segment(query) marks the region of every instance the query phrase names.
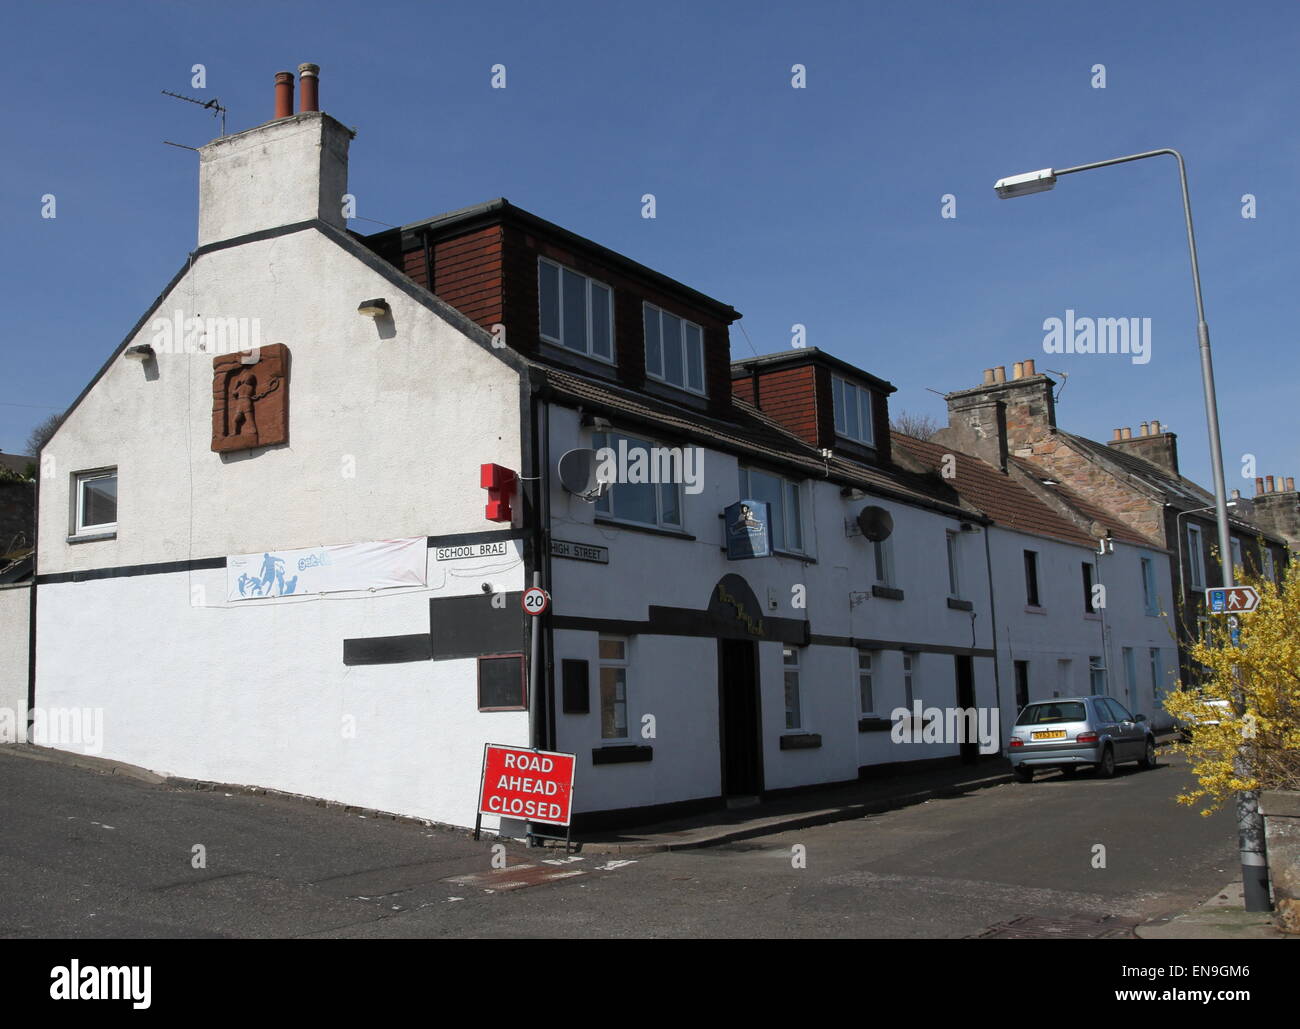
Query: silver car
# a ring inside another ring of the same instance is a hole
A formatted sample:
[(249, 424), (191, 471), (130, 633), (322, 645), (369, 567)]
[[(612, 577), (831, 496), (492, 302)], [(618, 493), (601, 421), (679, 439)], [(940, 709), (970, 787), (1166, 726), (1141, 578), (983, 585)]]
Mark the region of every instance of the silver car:
[(1017, 718), (1008, 750), (1014, 773), (1020, 782), (1030, 782), (1036, 769), (1061, 768), (1066, 775), (1072, 775), (1080, 766), (1091, 765), (1099, 777), (1113, 777), (1118, 764), (1134, 760), (1144, 769), (1156, 766), (1155, 736), (1144, 714), (1134, 716), (1113, 698), (1101, 696), (1083, 696), (1028, 703)]

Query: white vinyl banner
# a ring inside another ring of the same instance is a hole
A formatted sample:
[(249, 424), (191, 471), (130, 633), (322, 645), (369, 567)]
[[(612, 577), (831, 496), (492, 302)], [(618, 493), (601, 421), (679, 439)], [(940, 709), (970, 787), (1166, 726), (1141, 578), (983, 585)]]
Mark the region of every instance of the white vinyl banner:
[(373, 590), (427, 585), (427, 537), (326, 546), (310, 549), (273, 551), (227, 557), (228, 600), (232, 601), (362, 590)]

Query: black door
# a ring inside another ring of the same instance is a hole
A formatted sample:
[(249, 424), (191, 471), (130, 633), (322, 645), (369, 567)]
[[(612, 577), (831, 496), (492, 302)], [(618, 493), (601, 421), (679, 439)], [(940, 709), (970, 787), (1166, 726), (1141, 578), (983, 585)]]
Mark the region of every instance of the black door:
[(1015, 673), (1016, 709), (1017, 716), (1029, 702), (1028, 661), (1015, 661), (1014, 666)]
[[(975, 705), (975, 696), (973, 678), (973, 658), (968, 655), (956, 655), (955, 660), (957, 706), (964, 711), (974, 709)], [(962, 763), (967, 764), (975, 763), (978, 759), (979, 749), (979, 739), (967, 739), (959, 745)], [(957, 720), (960, 725), (969, 726), (971, 720), (965, 718)]]
[(757, 660), (757, 645), (754, 641), (719, 639), (719, 670), (720, 744), (722, 768), (722, 791), (724, 796), (757, 796), (762, 790), (761, 720)]

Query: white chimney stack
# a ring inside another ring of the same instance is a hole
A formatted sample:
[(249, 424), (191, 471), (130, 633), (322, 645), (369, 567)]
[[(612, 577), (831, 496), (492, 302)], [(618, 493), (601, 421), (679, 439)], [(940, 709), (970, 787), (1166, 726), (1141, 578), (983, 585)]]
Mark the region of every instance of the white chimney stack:
[[(286, 116), (281, 112), (282, 103), (292, 104), (292, 79), (287, 91), (277, 80), (276, 118), (264, 124), (213, 141), (200, 148), (200, 192), (198, 246), (202, 246), (267, 229), (318, 219), (341, 229), (347, 229), (342, 209), (347, 186), (348, 147), (353, 133), (325, 112), (308, 110)], [(307, 77), (315, 84), (315, 70)]]

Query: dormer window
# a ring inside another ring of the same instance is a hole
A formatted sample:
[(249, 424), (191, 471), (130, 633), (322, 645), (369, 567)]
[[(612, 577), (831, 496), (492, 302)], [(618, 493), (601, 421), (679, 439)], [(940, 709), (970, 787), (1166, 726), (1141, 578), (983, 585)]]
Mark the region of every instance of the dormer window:
[(646, 375), (651, 378), (700, 395), (705, 395), (703, 372), (703, 330), (699, 326), (648, 303), (644, 303), (644, 314)]
[(870, 446), (874, 446), (873, 416), (871, 392), (865, 388), (848, 382), (838, 377), (832, 377), (835, 432), (840, 436)]
[(569, 350), (613, 364), (613, 330), (612, 288), (605, 284), (548, 260), (539, 258), (538, 269), (539, 293), (539, 326), (541, 339)]

